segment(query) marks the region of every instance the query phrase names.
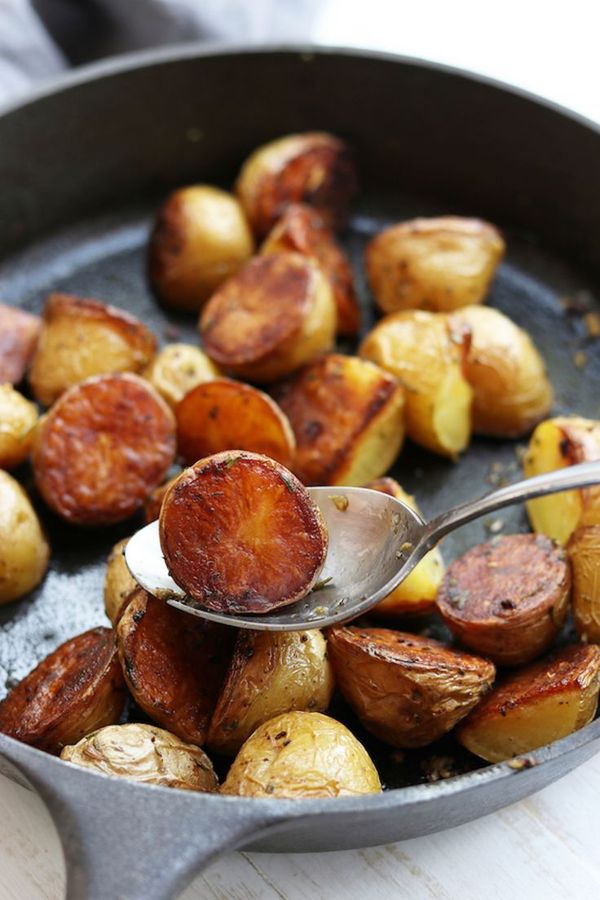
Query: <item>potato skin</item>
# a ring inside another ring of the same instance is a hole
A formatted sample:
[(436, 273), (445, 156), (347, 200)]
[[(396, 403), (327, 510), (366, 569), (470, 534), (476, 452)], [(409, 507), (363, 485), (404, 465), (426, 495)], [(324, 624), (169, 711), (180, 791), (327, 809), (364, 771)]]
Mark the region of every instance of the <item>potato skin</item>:
[(108, 557), (103, 590), (104, 605), (106, 614), (115, 628), (128, 603), (134, 591), (138, 588), (138, 584), (130, 573), (125, 560), (124, 554), (129, 538), (125, 538), (115, 544)]
[(142, 374), (173, 410), (181, 399), (191, 390), (199, 384), (222, 376), (221, 371), (202, 350), (192, 345), (181, 343), (174, 343), (167, 346), (158, 353)]
[(392, 226), (372, 239), (366, 249), (366, 266), (370, 285), (380, 309), (385, 313), (420, 308), (438, 312), (447, 312), (465, 306), (482, 302), (487, 292), (497, 266), (504, 253), (505, 245), (498, 231), (490, 224), (480, 220), (447, 216), (436, 218), (419, 218)]
[(14, 688), (0, 704), (0, 731), (23, 742), (52, 753), (59, 753), (63, 746), (75, 743), (88, 734), (103, 726), (117, 723), (127, 697), (111, 629), (98, 627), (70, 639), (48, 656)]
[(575, 625), (578, 633), (583, 641), (600, 644), (600, 525), (585, 525), (577, 528), (570, 538), (567, 548), (571, 563), (573, 584), (572, 591), (572, 606)]
[(219, 753), (234, 755), (256, 728), (277, 715), (294, 710), (324, 712), (328, 707), (334, 687), (332, 670), (328, 660), (326, 641), (319, 630), (300, 632), (266, 632), (240, 631), (226, 679), (212, 717), (207, 741), (209, 748)]
[(140, 783), (161, 785), (165, 787), (208, 792), (215, 792), (218, 788), (218, 782), (211, 762), (201, 749), (162, 729), (146, 724), (129, 723), (120, 725), (106, 726), (85, 737), (76, 744), (64, 747), (60, 758), (75, 765), (114, 777), (120, 777)]
[(12, 469), (24, 462), (30, 452), (33, 440), (33, 432), (39, 417), (35, 406), (9, 384), (0, 384), (0, 469)]
[(124, 520), (141, 508), (147, 496), (164, 478), (175, 454), (175, 423), (170, 409), (146, 381), (132, 374), (98, 376), (69, 389), (55, 404), (40, 423), (35, 434), (32, 459), (36, 485), (47, 505), (68, 522), (88, 526), (106, 525)]
[(365, 727), (383, 741), (399, 748), (413, 748), (425, 746), (449, 731), (465, 717), (492, 685), (495, 675), (494, 665), (487, 660), (447, 648), (443, 644), (425, 637), (380, 628), (336, 627), (327, 630), (328, 648), (338, 687)]
[(275, 717), (259, 727), (244, 744), (235, 759), (221, 788), (221, 793), (244, 796), (284, 798), (294, 799), (301, 798), (351, 796), (381, 792), (381, 786), (376, 769), (363, 746), (345, 726), (333, 719), (316, 712), (292, 711)]
[(306, 367), (293, 379), (274, 390), (274, 395), (290, 422), (297, 441), (293, 470), (303, 483), (311, 485), (332, 484), (357, 485), (383, 474), (393, 463), (401, 448), (404, 435), (404, 391), (395, 379), (376, 365), (356, 357), (329, 353)]
[(36, 514), (27, 495), (19, 483), (7, 473), (0, 469), (0, 605), (12, 602), (21, 598), (35, 588), (45, 575), (48, 565), (50, 549)]
[(314, 261), (294, 253), (279, 253), (252, 259), (236, 276), (228, 280), (207, 304), (200, 318), (200, 329), (205, 349), (213, 361), (239, 378), (268, 383), (284, 377), (332, 347), (336, 329), (336, 308), (330, 285)]
[(41, 318), (16, 308), (0, 303), (0, 384), (6, 383), (16, 385), (22, 381), (34, 352), (41, 327)]
[(458, 729), (457, 738), (467, 749), (489, 762), (498, 762), (536, 749), (564, 737), (588, 724), (594, 717), (597, 708), (600, 679), (600, 649), (593, 645), (577, 644), (568, 646), (544, 659), (510, 674), (478, 705)]
[(49, 295), (45, 306), (42, 328), (29, 373), (29, 382), (35, 398), (43, 405), (49, 406), (68, 388), (92, 376), (115, 372), (142, 372), (156, 351), (156, 340), (151, 331), (137, 319), (124, 311), (94, 299), (82, 298), (68, 294), (55, 293)]
[(450, 629), (465, 645), (487, 656), (499, 665), (512, 666), (529, 662), (550, 647), (565, 621), (569, 606), (571, 586), (570, 566), (565, 551), (544, 535), (518, 534), (499, 537), (470, 549), (450, 566), (438, 594), (437, 603), (439, 612)]

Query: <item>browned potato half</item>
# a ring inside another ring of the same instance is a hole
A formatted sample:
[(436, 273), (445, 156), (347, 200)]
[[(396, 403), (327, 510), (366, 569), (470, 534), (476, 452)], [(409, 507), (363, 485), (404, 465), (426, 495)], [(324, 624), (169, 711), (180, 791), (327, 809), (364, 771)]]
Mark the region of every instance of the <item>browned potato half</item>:
[(174, 343), (167, 346), (157, 354), (142, 374), (170, 406), (174, 409), (179, 402), (191, 389), (204, 382), (220, 377), (222, 373), (219, 369), (202, 350), (190, 344)]
[(503, 239), (493, 226), (481, 220), (447, 216), (432, 219), (419, 218), (392, 226), (372, 239), (366, 248), (366, 265), (370, 285), (380, 309), (386, 313), (419, 308), (442, 312), (481, 302), (486, 295), (497, 266), (504, 253), (505, 247)]
[(207, 304), (200, 319), (200, 328), (206, 352), (218, 364), (238, 377), (259, 382), (270, 382), (280, 379), (332, 347), (336, 328), (336, 308), (330, 284), (314, 261), (294, 253), (281, 253), (255, 258), (236, 275), (229, 279)]
[(207, 185), (194, 185), (174, 191), (160, 209), (149, 247), (149, 271), (152, 284), (166, 306), (188, 311), (197, 312), (221, 283), (240, 269), (252, 256), (254, 245), (252, 234), (241, 205), (235, 197), (223, 190)]
[(19, 483), (5, 471), (0, 470), (0, 605), (19, 599), (31, 591), (43, 578), (47, 570), (50, 553), (50, 548), (29, 498)]
[[(531, 438), (523, 465), (525, 477), (530, 477), (579, 463), (600, 459), (600, 422), (578, 417), (557, 417), (543, 422), (536, 428)], [(562, 544), (566, 544), (570, 536), (578, 525), (600, 524), (600, 485), (554, 494), (528, 501), (527, 508), (533, 530), (545, 534)]]
[(116, 626), (134, 591), (138, 588), (138, 584), (130, 573), (125, 561), (124, 550), (130, 538), (126, 538), (116, 543), (109, 554), (105, 576), (103, 592), (105, 611), (113, 626)]
[(593, 645), (576, 644), (568, 646), (544, 659), (515, 672), (503, 680), (475, 709), (457, 730), (457, 739), (470, 751), (493, 764), (536, 749), (564, 737), (588, 724), (595, 716), (598, 700), (600, 669), (600, 649)]
[(278, 715), (292, 710), (325, 711), (329, 704), (334, 686), (331, 667), (327, 657), (326, 641), (319, 630), (309, 631), (275, 632), (241, 631), (238, 636), (230, 667), (211, 721), (207, 742), (211, 749), (219, 753), (234, 755), (258, 726)]
[(28, 457), (33, 441), (33, 434), (38, 418), (36, 406), (8, 384), (0, 384), (0, 469), (12, 469), (19, 465)]
[(336, 303), (337, 315), (337, 332), (343, 335), (356, 336), (360, 327), (360, 310), (354, 286), (352, 269), (348, 259), (336, 241), (333, 232), (324, 223), (318, 212), (303, 204), (292, 204), (285, 211), (267, 237), (261, 248), (262, 254), (292, 251), (315, 259), (330, 282)]
[(287, 466), (292, 464), (296, 443), (290, 423), (275, 401), (258, 389), (242, 383), (226, 379), (219, 379), (196, 386), (185, 396), (176, 409), (178, 451), (186, 464), (192, 464), (203, 457), (226, 450), (237, 449), (264, 454)]
[(235, 629), (189, 617), (138, 587), (117, 624), (117, 646), (127, 684), (137, 704), (155, 721), (182, 739), (198, 745), (204, 744), (210, 720), (231, 655), (235, 636)]
[(468, 306), (453, 314), (454, 320), (467, 326), (471, 333), (471, 341), (466, 360), (465, 374), (474, 392), (473, 411), (473, 429), (475, 433), (512, 438), (523, 435), (548, 414), (553, 402), (553, 392), (545, 371), (544, 362), (528, 334), (498, 310), (482, 306)]
[(29, 381), (35, 397), (42, 405), (49, 406), (68, 388), (94, 375), (124, 371), (140, 372), (146, 367), (156, 350), (156, 338), (144, 324), (126, 312), (93, 299), (81, 298), (68, 294), (55, 293), (49, 296), (44, 311), (43, 324), (29, 374)]
[(7, 383), (15, 385), (22, 381), (34, 352), (41, 326), (41, 318), (19, 309), (0, 303), (0, 384)]
[(240, 451), (229, 451), (201, 460), (182, 473), (165, 495), (160, 516), (160, 544), (171, 576), (192, 598), (210, 609), (222, 612), (262, 613), (291, 603), (306, 595), (316, 582), (326, 557), (328, 539), (321, 513), (302, 484), (287, 469), (267, 457)]
[(575, 625), (582, 640), (600, 644), (600, 525), (585, 525), (576, 529), (571, 537), (567, 548), (571, 563), (573, 583), (572, 594), (572, 606)]
[(465, 378), (463, 369), (468, 347), (469, 334), (467, 329), (458, 327), (444, 316), (422, 311), (406, 311), (385, 317), (366, 337), (360, 347), (360, 356), (370, 360), (396, 376), (406, 389), (405, 415), (407, 434), (414, 441), (432, 451), (454, 459), (468, 446), (471, 430), (471, 409), (473, 392)]
[(151, 492), (144, 505), (144, 516), (146, 525), (159, 518), (161, 508), (164, 497), (168, 489), (178, 478), (180, 473), (174, 476)]
[(98, 627), (70, 639), (48, 656), (14, 688), (0, 704), (0, 731), (23, 742), (56, 754), (66, 745), (75, 743), (88, 734), (103, 726), (117, 723), (125, 704), (126, 692), (111, 628)]
[[(443, 579), (445, 568), (440, 550), (437, 547), (430, 551), (401, 584), (371, 610), (371, 614), (394, 616), (409, 614), (427, 614), (434, 609), (438, 589)], [(420, 514), (415, 498), (405, 492), (395, 479), (384, 477), (367, 483), (365, 487), (385, 493), (399, 500)]]
[(277, 716), (260, 726), (244, 744), (235, 759), (221, 788), (221, 793), (245, 796), (286, 798), (307, 798), (347, 796), (380, 793), (381, 786), (377, 770), (363, 746), (346, 727), (336, 720), (316, 712), (293, 711)]
[(130, 723), (119, 725), (107, 726), (82, 739), (75, 745), (64, 747), (61, 753), (61, 759), (78, 766), (114, 777), (119, 777), (145, 784), (157, 784), (165, 787), (208, 792), (215, 792), (218, 788), (218, 783), (211, 761), (200, 748), (184, 741), (165, 730), (147, 724)]
[(566, 552), (544, 535), (519, 534), (499, 537), (470, 549), (450, 566), (438, 594), (438, 609), (450, 629), (467, 646), (487, 656), (499, 665), (512, 666), (531, 661), (549, 648), (560, 631), (568, 613), (571, 585), (571, 574)]
[(67, 522), (88, 526), (108, 525), (127, 518), (141, 508), (148, 495), (164, 478), (175, 454), (175, 424), (171, 410), (147, 382), (134, 374), (102, 375), (74, 386), (63, 395), (41, 421), (35, 433), (32, 461), (36, 485), (47, 504)]
[(317, 209), (328, 226), (332, 228), (342, 227), (347, 220), (351, 198), (356, 188), (356, 175), (352, 157), (346, 144), (330, 134), (319, 132), (309, 132), (282, 137), (258, 148), (244, 163), (236, 184), (236, 193), (256, 234), (261, 237), (265, 236), (290, 203), (303, 202)]
[(312, 485), (329, 484), (360, 485), (383, 474), (394, 462), (402, 445), (404, 434), (404, 390), (392, 376), (374, 364), (356, 357), (331, 354), (322, 357), (303, 369), (294, 379), (276, 389), (274, 394), (284, 412), (288, 417), (296, 437), (297, 446), (293, 469), (303, 483)]
[(383, 741), (399, 748), (413, 748), (425, 746), (449, 731), (470, 712), (494, 682), (495, 668), (491, 662), (447, 647), (429, 638), (387, 629), (337, 626), (328, 631), (328, 649), (338, 687), (365, 727)]

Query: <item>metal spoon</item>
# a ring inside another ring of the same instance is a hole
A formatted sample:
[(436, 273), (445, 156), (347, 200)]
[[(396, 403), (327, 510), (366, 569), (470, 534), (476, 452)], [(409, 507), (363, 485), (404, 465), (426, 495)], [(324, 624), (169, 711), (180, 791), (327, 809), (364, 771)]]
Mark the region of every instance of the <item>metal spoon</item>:
[(363, 488), (349, 487), (312, 487), (307, 490), (322, 512), (329, 532), (329, 548), (319, 587), (295, 604), (278, 608), (267, 614), (229, 615), (208, 610), (190, 598), (169, 576), (159, 543), (158, 523), (154, 522), (137, 532), (126, 545), (125, 558), (132, 575), (143, 588), (184, 612), (237, 627), (272, 631), (320, 628), (351, 619), (371, 608), (398, 586), (422, 559), (446, 534), (470, 521), (500, 508), (538, 496), (600, 483), (600, 461), (575, 465), (507, 486), (441, 514), (427, 523), (409, 507), (387, 494)]

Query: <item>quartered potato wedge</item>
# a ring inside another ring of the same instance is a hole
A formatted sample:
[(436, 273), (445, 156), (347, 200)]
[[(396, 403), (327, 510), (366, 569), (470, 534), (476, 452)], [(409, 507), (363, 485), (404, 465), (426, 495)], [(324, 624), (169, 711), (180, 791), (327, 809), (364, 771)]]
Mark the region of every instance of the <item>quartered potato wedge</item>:
[(570, 538), (567, 549), (571, 564), (573, 585), (572, 590), (572, 606), (575, 625), (583, 641), (600, 644), (600, 525), (584, 525), (577, 528)]
[(0, 384), (0, 469), (13, 469), (25, 461), (30, 452), (33, 441), (33, 433), (38, 420), (38, 414), (36, 406), (13, 388), (10, 383)]
[(0, 385), (5, 383), (16, 385), (20, 383), (24, 377), (35, 349), (41, 327), (41, 318), (19, 309), (0, 303)]
[(24, 489), (13, 477), (0, 469), (0, 605), (12, 602), (21, 598), (34, 589), (45, 576), (50, 556), (50, 549), (36, 513)]
[(193, 345), (181, 343), (174, 343), (167, 346), (157, 354), (142, 374), (170, 406), (173, 410), (182, 398), (193, 388), (202, 383), (222, 376), (221, 371), (203, 351)]
[(125, 561), (124, 550), (130, 538), (125, 538), (115, 544), (108, 557), (103, 590), (104, 605), (106, 614), (115, 628), (134, 591), (138, 590), (138, 584), (130, 573)]

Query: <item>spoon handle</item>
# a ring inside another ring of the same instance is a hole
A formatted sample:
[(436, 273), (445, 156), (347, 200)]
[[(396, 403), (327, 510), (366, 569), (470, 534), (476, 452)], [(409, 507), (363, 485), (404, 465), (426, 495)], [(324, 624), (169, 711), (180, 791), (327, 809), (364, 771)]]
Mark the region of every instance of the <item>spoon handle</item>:
[(460, 505), (431, 520), (426, 526), (422, 541), (428, 547), (433, 547), (444, 536), (455, 529), (483, 515), (512, 504), (548, 494), (592, 485), (600, 483), (600, 460), (563, 468), (512, 484), (485, 495), (476, 500)]

